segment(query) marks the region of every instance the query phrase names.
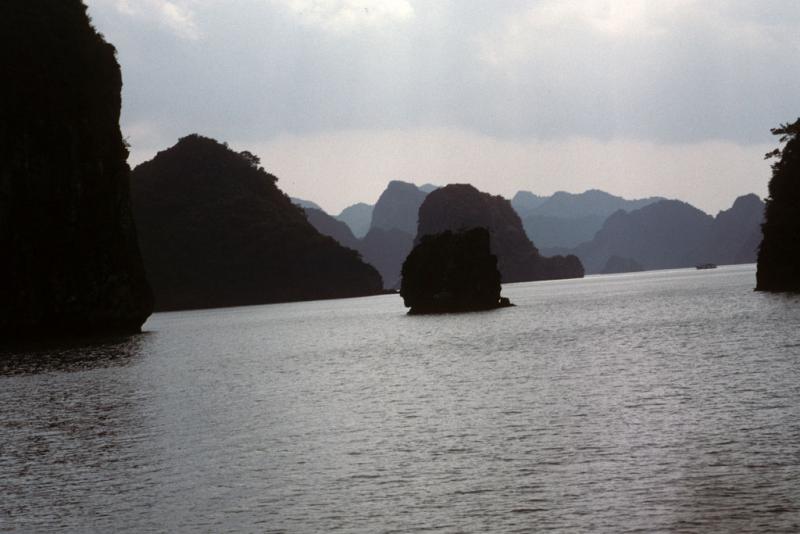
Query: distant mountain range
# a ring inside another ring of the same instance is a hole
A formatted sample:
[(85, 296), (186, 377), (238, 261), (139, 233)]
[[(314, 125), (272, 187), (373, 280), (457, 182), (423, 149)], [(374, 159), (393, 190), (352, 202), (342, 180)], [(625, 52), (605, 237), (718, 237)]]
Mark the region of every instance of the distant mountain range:
[[(587, 273), (606, 273), (693, 266), (700, 263), (732, 264), (754, 262), (760, 241), (764, 204), (755, 194), (738, 198), (731, 208), (713, 217), (686, 203), (657, 197), (629, 200), (596, 189), (577, 194), (559, 192), (549, 196), (541, 196), (525, 191), (517, 192), (510, 204), (519, 215), (527, 242), (543, 256), (573, 255), (579, 257)], [(398, 287), (401, 263), (412, 247), (416, 232), (408, 232), (417, 218), (430, 195), (412, 183), (391, 182), (375, 206), (370, 231), (354, 244), (351, 237), (329, 221), (324, 226), (315, 214), (308, 218), (320, 231), (359, 251), (364, 259), (379, 270), (387, 287)], [(434, 209), (426, 210), (425, 227), (458, 230), (456, 219), (465, 218), (488, 225), (497, 202), (465, 201), (474, 195), (451, 194)], [(505, 260), (499, 262), (505, 281), (531, 279), (512, 272), (507, 265), (510, 252), (525, 255), (529, 249), (520, 238), (501, 246)], [(507, 213), (503, 224), (515, 227)], [(439, 194), (453, 185), (442, 188), (429, 186)], [(440, 223), (447, 220), (451, 212), (458, 212), (448, 224)]]
[(724, 211), (713, 217), (684, 202), (673, 200), (662, 200), (630, 212), (619, 210), (609, 217), (592, 240), (572, 248), (560, 248), (544, 249), (549, 253), (572, 253), (580, 257), (588, 273), (599, 273), (607, 270), (607, 265), (612, 258), (617, 258), (617, 266), (624, 260), (631, 261), (645, 270), (688, 267), (703, 263), (728, 264), (755, 262), (760, 238), (760, 225), (763, 218), (764, 204), (756, 195), (751, 194), (737, 198), (731, 209)]
[(556, 247), (569, 248), (592, 239), (596, 232), (600, 230), (607, 217), (618, 210), (631, 211), (664, 199), (660, 197), (633, 200), (629, 200), (598, 190), (589, 190), (582, 193), (576, 194), (560, 191), (548, 197), (534, 195), (533, 193), (521, 191), (514, 196), (512, 204), (521, 218), (528, 237), (540, 248), (552, 248)]

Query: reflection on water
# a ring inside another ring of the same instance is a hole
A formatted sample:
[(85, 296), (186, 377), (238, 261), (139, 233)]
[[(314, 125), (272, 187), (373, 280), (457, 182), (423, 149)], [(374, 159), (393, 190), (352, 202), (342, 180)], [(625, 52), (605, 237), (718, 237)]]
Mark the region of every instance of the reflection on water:
[(705, 272), (685, 270), (506, 286), (504, 291), (518, 306), (493, 312), (429, 317), (408, 317), (397, 296), (154, 315), (145, 335), (53, 351), (42, 349), (35, 354), (5, 354), (0, 383), (0, 530), (171, 532), (175, 531), (360, 532), (523, 532), (553, 530), (568, 532), (800, 532), (800, 298), (753, 293), (754, 269), (748, 265)]
[(34, 342), (12, 347), (0, 347), (0, 376), (60, 371), (64, 372), (79, 371), (100, 367), (126, 365), (142, 353), (142, 347), (148, 334), (141, 334), (109, 337), (98, 339), (82, 339), (58, 342), (50, 341)]

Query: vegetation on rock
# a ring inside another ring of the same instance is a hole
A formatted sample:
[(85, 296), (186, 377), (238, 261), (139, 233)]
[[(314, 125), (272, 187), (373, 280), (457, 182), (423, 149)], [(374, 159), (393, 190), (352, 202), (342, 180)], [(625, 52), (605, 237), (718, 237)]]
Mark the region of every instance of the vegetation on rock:
[(215, 307), (370, 295), (382, 292), (382, 282), (377, 270), (362, 261), (357, 252), (346, 248), (315, 230), (302, 211), (276, 185), (277, 178), (260, 167), (257, 158), (244, 156), (211, 139), (192, 134), (134, 170), (132, 183), (133, 201), (147, 271), (154, 289), (157, 309), (166, 310)]
[(769, 184), (769, 197), (766, 202), (765, 219), (762, 227), (763, 237), (758, 253), (757, 290), (800, 292), (800, 118), (793, 123), (783, 125), (772, 130), (773, 134), (781, 136), (779, 141), (786, 144), (782, 149), (777, 149), (767, 154), (768, 158), (778, 158), (772, 166), (772, 177)]

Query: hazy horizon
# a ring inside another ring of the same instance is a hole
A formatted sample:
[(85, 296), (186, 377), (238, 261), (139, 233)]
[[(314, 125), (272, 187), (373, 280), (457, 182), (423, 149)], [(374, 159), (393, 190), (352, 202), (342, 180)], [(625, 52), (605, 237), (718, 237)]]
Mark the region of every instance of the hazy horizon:
[(290, 195), (315, 201), (332, 214), (355, 202), (374, 202), (389, 180), (442, 184), (466, 181), (485, 191), (510, 197), (519, 189), (545, 195), (561, 190), (578, 193), (595, 187), (628, 198), (659, 196), (682, 199), (713, 215), (731, 205), (735, 197), (752, 192), (765, 197), (771, 168), (762, 155), (777, 145), (768, 129), (798, 116), (791, 90), (800, 83), (799, 33), (800, 4), (782, 0), (764, 2), (671, 0), (659, 3), (613, 0), (461, 2), (402, 0), (241, 0), (234, 5), (218, 0), (87, 0), (96, 27), (117, 47), (124, 78), (122, 130), (131, 145), (132, 166), (175, 144), (179, 137), (196, 132), (259, 155), (265, 168), (280, 178), (279, 186)]

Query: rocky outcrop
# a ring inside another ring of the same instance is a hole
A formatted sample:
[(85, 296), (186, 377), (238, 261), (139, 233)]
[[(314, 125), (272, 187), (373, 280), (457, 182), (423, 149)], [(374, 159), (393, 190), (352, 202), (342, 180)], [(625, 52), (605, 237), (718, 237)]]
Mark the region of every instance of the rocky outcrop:
[(356, 251), (343, 247), (331, 238), (322, 235), (313, 228), (302, 211), (276, 185), (277, 178), (265, 172), (257, 158), (248, 153), (239, 154), (211, 139), (192, 134), (134, 170), (132, 182), (133, 202), (147, 270), (155, 293), (157, 309), (168, 310), (215, 307), (370, 295), (382, 292), (382, 282), (377, 270), (361, 261)]
[(84, 4), (78, 0), (6, 0), (0, 4), (0, 32), (3, 81), (0, 85), (0, 251), (0, 341), (31, 336), (76, 335), (138, 331), (152, 310), (152, 296), (146, 281), (130, 207), (128, 153), (119, 128), (122, 79), (114, 48), (91, 26)]
[(510, 305), (509, 301), (500, 297), (500, 273), (497, 268), (497, 258), (490, 251), (490, 234), (485, 228), (474, 228), (463, 232), (446, 231), (440, 234), (424, 236), (411, 252), (403, 264), (400, 294), (412, 314), (458, 312), (484, 310)]
[(769, 197), (766, 202), (765, 219), (763, 226), (763, 236), (758, 255), (757, 282), (756, 290), (800, 292), (800, 119), (791, 124), (786, 124), (773, 130), (773, 134), (781, 135), (781, 141), (786, 143), (782, 150), (773, 151), (770, 155), (779, 158), (772, 168), (773, 172), (769, 185)]
[(452, 184), (430, 193), (421, 206), (419, 212), (419, 222), (416, 241), (420, 242), (424, 236), (450, 231), (458, 231), (478, 227), (487, 229), (491, 238), (491, 249), (498, 259), (498, 267), (504, 283), (539, 280), (583, 277), (583, 267), (576, 256), (546, 258), (541, 255), (525, 234), (519, 217), (506, 199), (481, 192), (469, 184)]

